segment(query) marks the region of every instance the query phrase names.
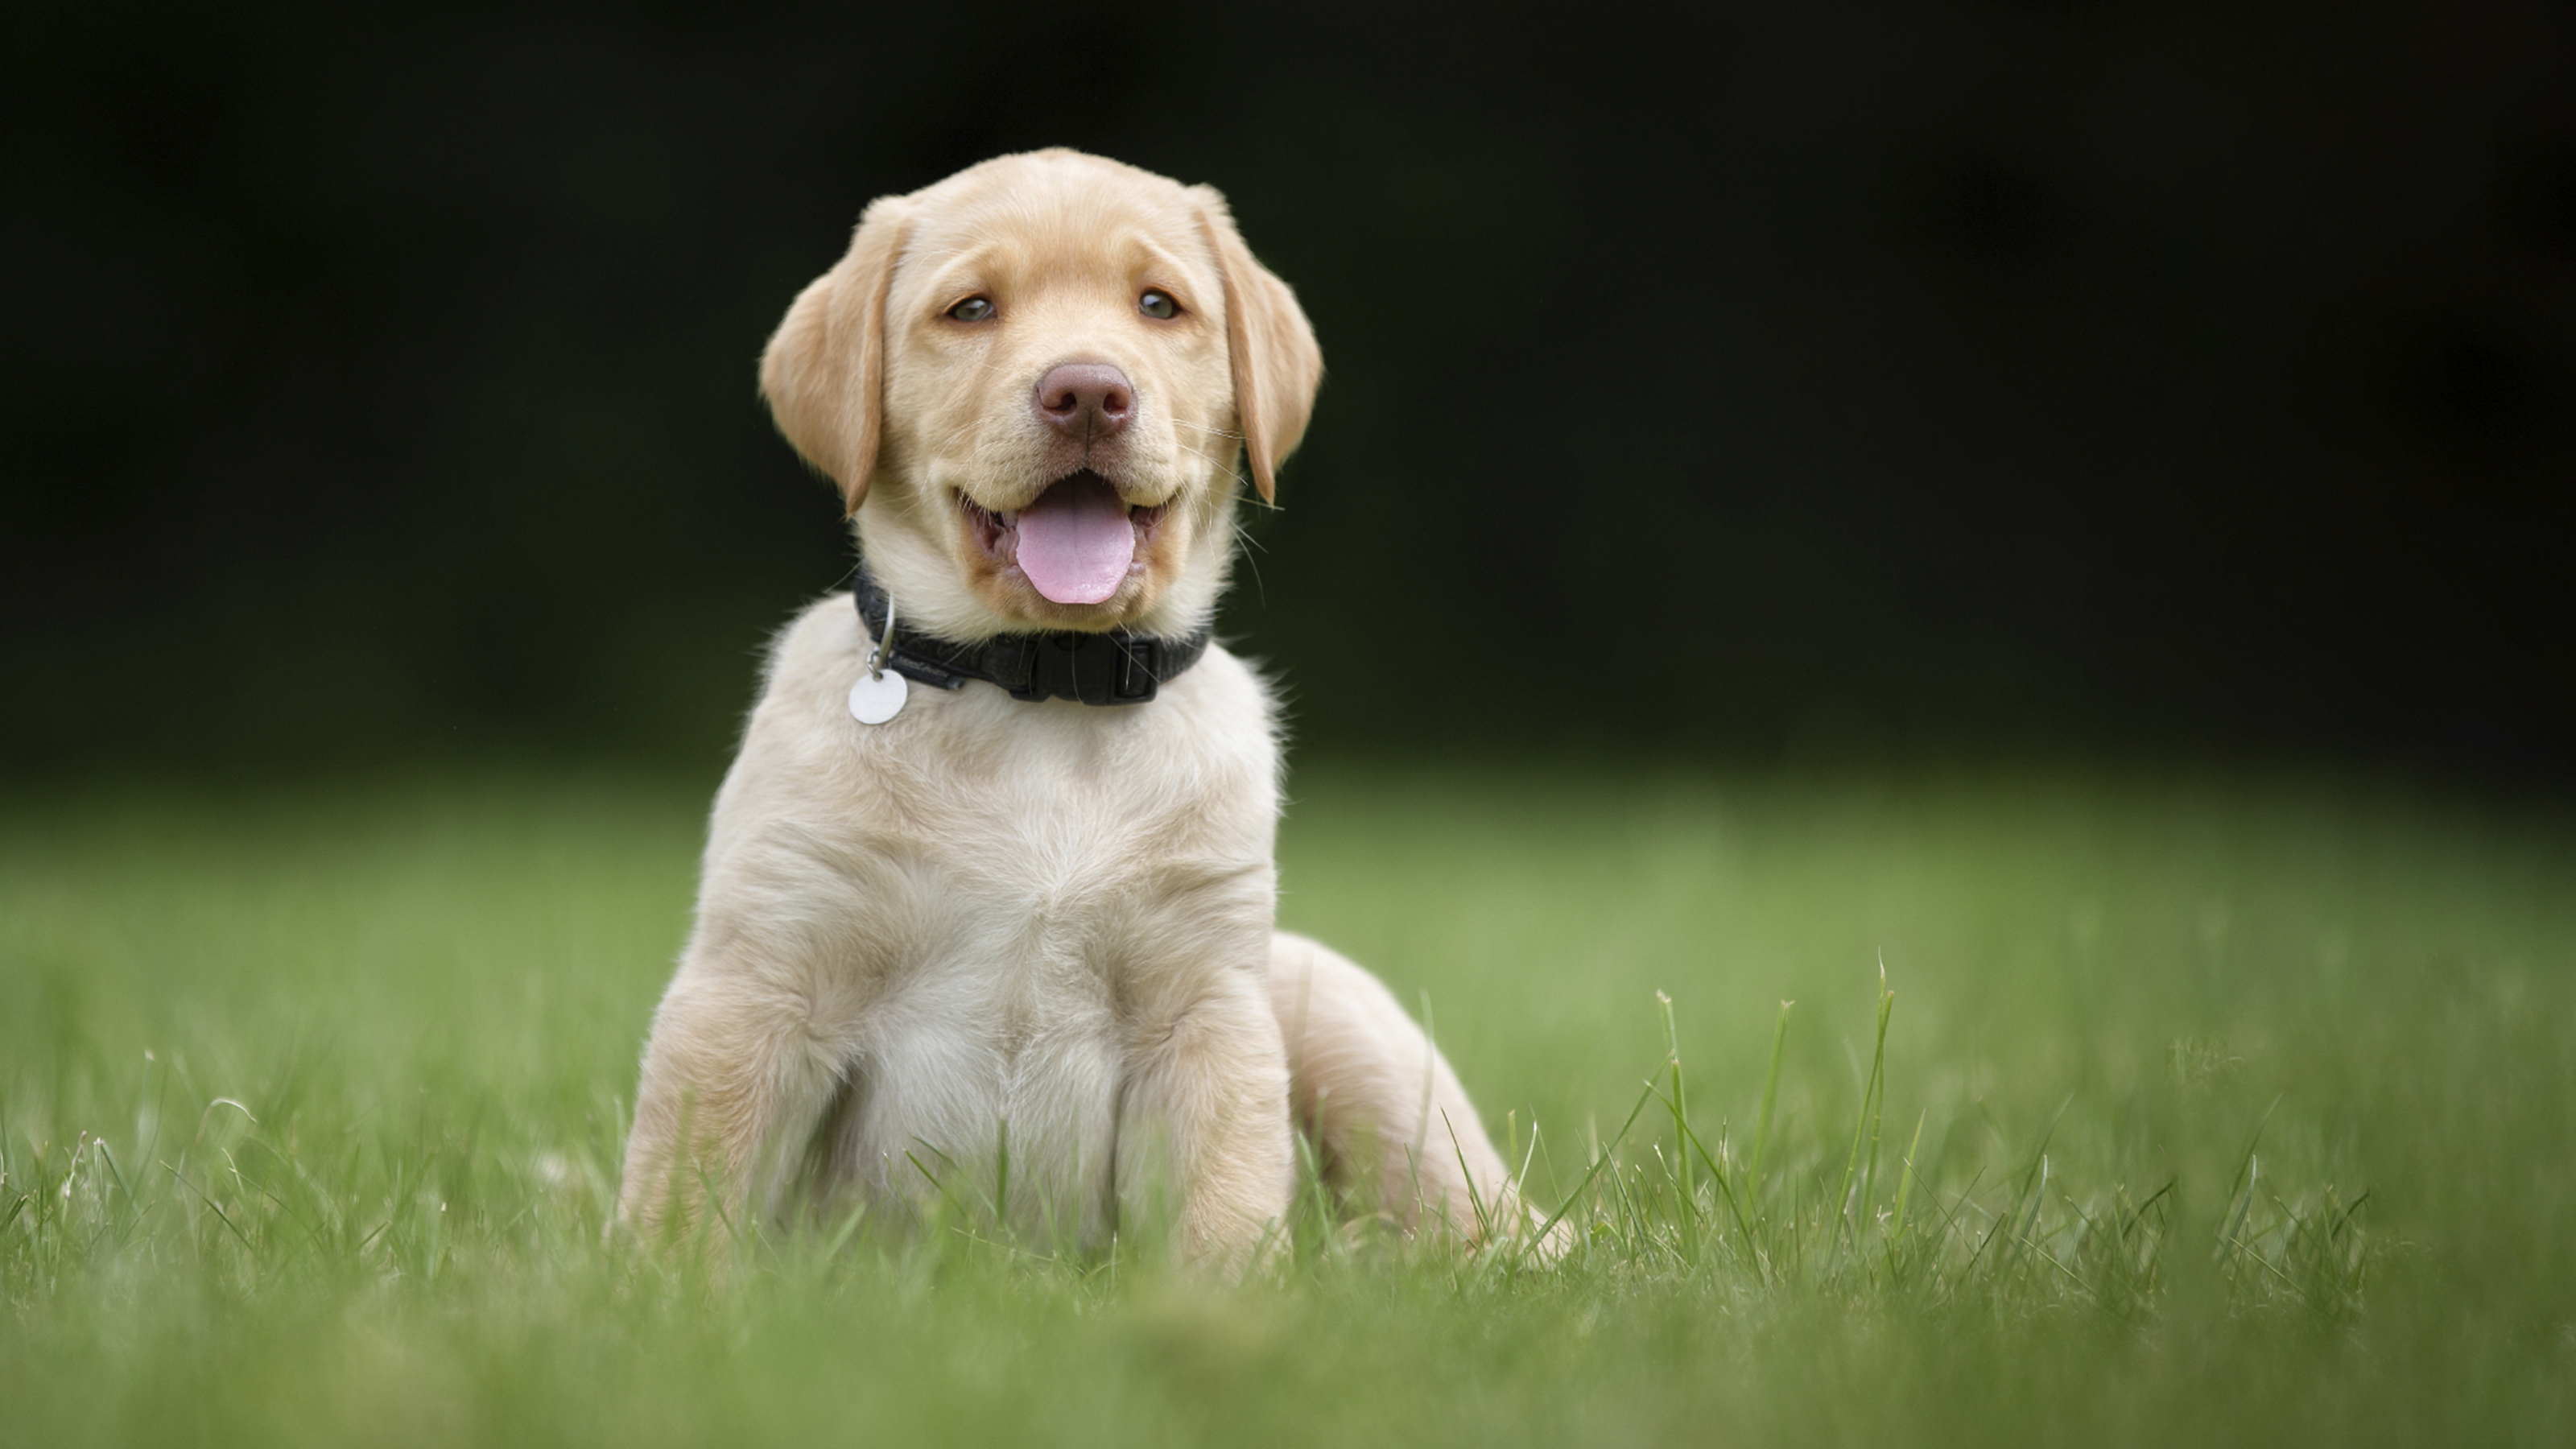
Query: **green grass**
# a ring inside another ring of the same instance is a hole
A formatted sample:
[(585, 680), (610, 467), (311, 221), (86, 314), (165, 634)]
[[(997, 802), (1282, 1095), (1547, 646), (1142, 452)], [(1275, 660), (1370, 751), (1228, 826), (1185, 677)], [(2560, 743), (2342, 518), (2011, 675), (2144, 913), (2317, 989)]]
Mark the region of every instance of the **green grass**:
[(650, 782), (493, 779), (330, 792), (20, 796), (0, 821), (0, 1442), (1308, 1442), (2569, 1443), (2576, 1427), (2576, 833), (2561, 819), (2298, 781), (2059, 774), (1713, 779), (1350, 770), (1301, 773), (1282, 838), (1284, 923), (1325, 937), (1431, 1006), (1438, 1036), (1545, 1207), (1564, 1205), (1579, 1247), (1554, 1266), (1336, 1228), (1307, 1206), (1274, 1273), (1236, 1289), (1188, 1281), (1139, 1256), (1039, 1262), (966, 1223), (913, 1247), (809, 1232), (748, 1240), (731, 1274), (642, 1259), (601, 1238), (643, 1026), (685, 927), (703, 791)]

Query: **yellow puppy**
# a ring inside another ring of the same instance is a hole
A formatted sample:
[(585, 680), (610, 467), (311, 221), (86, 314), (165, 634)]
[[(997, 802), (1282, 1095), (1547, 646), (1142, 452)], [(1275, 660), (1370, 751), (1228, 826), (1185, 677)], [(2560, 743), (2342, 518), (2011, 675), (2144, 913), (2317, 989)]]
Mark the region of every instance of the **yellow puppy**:
[(647, 1233), (699, 1212), (706, 1183), (762, 1215), (801, 1195), (907, 1214), (942, 1186), (968, 1201), (996, 1196), (1017, 1229), (1081, 1247), (1158, 1222), (1193, 1261), (1237, 1265), (1290, 1205), (1297, 1123), (1313, 1133), (1331, 1172), (1409, 1222), (1424, 1211), (1476, 1233), (1470, 1195), (1519, 1226), (1500, 1161), (1455, 1076), (1375, 978), (1317, 944), (1273, 931), (1278, 763), (1273, 705), (1262, 681), (1205, 634), (1229, 572), (1238, 462), (1264, 498), (1307, 424), (1322, 360), (1293, 294), (1245, 249), (1218, 193), (1061, 149), (1000, 158), (866, 210), (846, 257), (798, 296), (763, 357), (761, 386), (788, 441), (843, 488), (865, 563), (854, 591), (817, 602), (783, 633), (710, 826), (695, 933), (652, 1025), (626, 1163), (622, 1218)]

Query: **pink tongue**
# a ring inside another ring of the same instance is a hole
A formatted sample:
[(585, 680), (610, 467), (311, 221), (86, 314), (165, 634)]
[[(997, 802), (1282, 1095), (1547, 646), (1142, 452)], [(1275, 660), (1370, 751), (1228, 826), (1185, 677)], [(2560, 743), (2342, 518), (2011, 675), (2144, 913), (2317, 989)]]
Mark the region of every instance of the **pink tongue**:
[(1059, 482), (1017, 515), (1016, 561), (1035, 588), (1050, 601), (1062, 604), (1095, 604), (1109, 599), (1123, 582), (1133, 556), (1134, 536), (1127, 505), (1106, 482), (1086, 472)]

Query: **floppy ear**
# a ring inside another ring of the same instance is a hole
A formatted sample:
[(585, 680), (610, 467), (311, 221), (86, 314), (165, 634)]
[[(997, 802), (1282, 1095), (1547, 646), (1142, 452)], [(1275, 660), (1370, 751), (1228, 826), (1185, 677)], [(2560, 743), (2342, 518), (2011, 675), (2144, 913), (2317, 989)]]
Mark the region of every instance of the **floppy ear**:
[(1322, 359), (1311, 326), (1288, 285), (1256, 261), (1240, 237), (1221, 194), (1205, 186), (1191, 189), (1199, 205), (1199, 221), (1222, 275), (1235, 406), (1254, 483), (1264, 503), (1275, 500), (1275, 471), (1299, 443), (1307, 426), (1322, 373)]
[(875, 200), (864, 213), (845, 258), (800, 293), (765, 349), (760, 366), (760, 389), (781, 432), (803, 458), (841, 485), (848, 514), (855, 514), (865, 498), (877, 459), (883, 404), (884, 313), (893, 267), (908, 228), (902, 197)]

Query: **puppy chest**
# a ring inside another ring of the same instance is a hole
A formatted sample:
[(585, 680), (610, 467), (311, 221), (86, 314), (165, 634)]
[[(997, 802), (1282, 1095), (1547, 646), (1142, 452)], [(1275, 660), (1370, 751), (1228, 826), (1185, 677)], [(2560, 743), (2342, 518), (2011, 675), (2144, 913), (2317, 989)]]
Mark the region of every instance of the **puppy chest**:
[(1273, 872), (1267, 861), (1190, 860), (1128, 870), (1058, 860), (1052, 871), (996, 870), (987, 862), (960, 861), (929, 887), (931, 909), (910, 915), (902, 939), (891, 941), (873, 1034), (896, 1022), (981, 1038), (1005, 1061), (1029, 1046), (1075, 1035), (1127, 1040), (1161, 1031), (1168, 1016), (1224, 979), (1262, 967), (1274, 909)]
[(1125, 1054), (1114, 1016), (1098, 992), (1044, 990), (954, 979), (924, 984), (885, 1005), (853, 1055), (834, 1129), (833, 1158), (840, 1174), (874, 1197), (916, 1200), (932, 1190), (968, 1202), (984, 1201), (1013, 1181), (1020, 1201), (1004, 1209), (1020, 1226), (1089, 1237), (1111, 1187)]
[(937, 894), (944, 907), (928, 920), (847, 1043), (848, 1099), (839, 1121), (839, 1159), (870, 1191), (905, 1196), (958, 1172), (989, 1185), (1005, 1172), (1058, 1207), (1091, 1203), (1111, 1182), (1122, 1090), (1142, 1049), (1168, 1035), (1172, 1021), (1233, 976), (1266, 961), (1270, 885), (1267, 867), (1205, 861), (1176, 871), (1135, 875), (1069, 869), (1049, 881), (1022, 880), (1014, 893), (991, 870), (960, 867)]
[(925, 936), (913, 944), (925, 972), (962, 966), (998, 990), (1029, 997), (1106, 991), (1114, 997), (1144, 979), (1222, 967), (1233, 958), (1259, 959), (1276, 902), (1267, 830), (1253, 830), (1217, 801), (1158, 808), (1078, 778), (1042, 777), (1013, 783), (916, 846), (914, 856), (931, 877), (917, 883), (934, 906)]

